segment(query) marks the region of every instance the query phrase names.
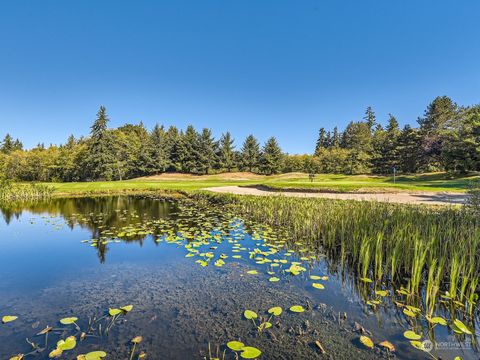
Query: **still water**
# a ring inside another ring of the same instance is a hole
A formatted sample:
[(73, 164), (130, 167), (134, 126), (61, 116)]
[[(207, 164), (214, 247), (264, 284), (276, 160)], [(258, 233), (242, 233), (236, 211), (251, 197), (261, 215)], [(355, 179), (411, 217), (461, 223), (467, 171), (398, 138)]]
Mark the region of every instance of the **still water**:
[[(40, 202), (10, 205), (2, 208), (0, 224), (0, 316), (18, 316), (16, 320), (0, 325), (0, 359), (7, 359), (16, 354), (30, 354), (27, 359), (47, 359), (59, 340), (75, 336), (75, 347), (63, 351), (61, 358), (68, 359), (97, 350), (106, 352), (108, 359), (148, 358), (153, 359), (234, 359), (236, 354), (225, 345), (230, 341), (236, 340), (262, 351), (262, 359), (370, 359), (389, 358), (412, 359), (443, 358), (478, 359), (474, 335), (469, 338), (455, 336), (446, 328), (437, 327), (433, 334), (441, 346), (429, 353), (414, 348), (402, 333), (408, 329), (408, 320), (388, 299), (374, 309), (363, 302), (354, 274), (346, 274), (332, 264), (335, 259), (327, 259), (319, 249), (305, 249), (299, 239), (290, 239), (282, 230), (247, 222), (218, 205), (206, 207), (191, 202), (142, 197), (116, 196), (111, 197), (56, 199)], [(371, 338), (376, 345), (372, 350), (360, 342), (361, 335)], [(392, 353), (377, 345), (386, 339), (396, 347)], [(245, 320), (244, 310), (253, 310), (257, 315), (256, 319)], [(281, 307), (283, 311), (278, 317), (267, 312), (271, 307)], [(61, 324), (59, 319), (77, 318), (73, 324)], [(132, 338), (143, 337), (133, 350)], [(292, 306), (300, 306), (302, 312), (289, 311)]]

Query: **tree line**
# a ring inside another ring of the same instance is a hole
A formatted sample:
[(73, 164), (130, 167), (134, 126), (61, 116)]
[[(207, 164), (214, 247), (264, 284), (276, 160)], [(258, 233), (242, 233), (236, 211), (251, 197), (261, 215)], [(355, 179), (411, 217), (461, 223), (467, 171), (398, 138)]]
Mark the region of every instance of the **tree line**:
[(218, 140), (214, 138), (210, 129), (205, 128), (198, 132), (192, 125), (183, 130), (173, 126), (166, 128), (157, 124), (150, 132), (143, 124), (126, 124), (117, 128), (108, 128), (109, 119), (104, 106), (100, 107), (88, 137), (75, 138), (71, 135), (64, 144), (45, 147), (42, 143), (29, 150), (24, 150), (21, 141), (7, 134), (0, 145), (0, 177), (26, 181), (75, 181), (120, 180), (169, 172), (200, 174), (237, 171), (248, 171), (270, 175), (282, 172), (299, 171), (313, 173), (361, 174), (365, 173), (390, 174), (394, 169), (400, 173), (410, 173), (440, 171), (463, 173), (480, 170), (480, 105), (470, 106), (459, 106), (446, 96), (433, 99), (418, 122), (418, 128), (407, 125), (401, 129), (395, 117), (390, 114), (385, 127), (378, 121), (372, 108), (368, 107), (362, 120), (350, 122), (342, 132), (336, 127), (331, 130), (320, 129), (313, 154), (291, 155), (283, 153), (275, 137), (270, 137), (262, 147), (254, 135), (248, 135), (238, 149), (230, 132), (223, 133)]

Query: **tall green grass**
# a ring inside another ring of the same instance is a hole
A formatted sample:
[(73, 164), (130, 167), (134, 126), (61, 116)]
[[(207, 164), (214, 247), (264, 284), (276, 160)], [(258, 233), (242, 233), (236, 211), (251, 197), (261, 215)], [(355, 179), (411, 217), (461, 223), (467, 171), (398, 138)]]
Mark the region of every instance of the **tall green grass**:
[(358, 274), (357, 278), (370, 278), (379, 283), (386, 283), (405, 288), (414, 303), (422, 302), (427, 315), (432, 315), (439, 302), (441, 293), (441, 302), (454, 304), (454, 310), (471, 316), (475, 310), (478, 296), (478, 284), (480, 272), (480, 219), (477, 214), (466, 209), (451, 208), (410, 206), (371, 202), (337, 201), (317, 199), (278, 197), (229, 197), (238, 211), (255, 221), (287, 229), (292, 240), (299, 240), (325, 252), (332, 263), (336, 262), (344, 269), (348, 268), (352, 272)]
[(9, 181), (4, 180), (0, 182), (0, 202), (8, 202), (25, 200), (40, 199), (49, 198), (52, 194), (55, 188), (42, 184), (36, 184), (32, 183), (24, 184), (13, 183)]

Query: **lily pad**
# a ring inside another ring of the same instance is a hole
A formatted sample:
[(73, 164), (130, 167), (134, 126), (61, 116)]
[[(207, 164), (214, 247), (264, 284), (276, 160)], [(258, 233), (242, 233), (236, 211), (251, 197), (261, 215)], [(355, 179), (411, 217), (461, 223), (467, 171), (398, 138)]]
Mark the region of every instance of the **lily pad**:
[(59, 340), (57, 343), (57, 349), (64, 351), (70, 350), (76, 347), (76, 340), (75, 336), (70, 336), (63, 340)]
[(109, 314), (110, 316), (114, 316), (119, 314), (123, 311), (120, 309), (114, 308), (110, 308), (109, 310)]
[(232, 350), (235, 351), (240, 351), (245, 347), (244, 343), (237, 341), (231, 341), (227, 343), (227, 347)]
[(240, 355), (242, 358), (247, 359), (254, 359), (259, 357), (262, 353), (260, 350), (254, 347), (252, 347), (246, 346), (248, 347), (244, 347), (242, 352)]
[(274, 316), (278, 316), (281, 315), (282, 311), (283, 311), (281, 307), (277, 306), (278, 307), (273, 307), (269, 309), (268, 308), (268, 313), (274, 315)]
[(410, 340), (417, 340), (421, 339), (421, 335), (417, 334), (414, 332), (410, 330), (403, 332), (404, 337)]
[(277, 277), (270, 277), (269, 280), (271, 282), (277, 282), (281, 280)]
[(317, 289), (323, 289), (325, 288), (323, 284), (319, 283), (312, 283), (312, 286)]
[(465, 324), (461, 321), (457, 319), (456, 319), (453, 324), (462, 332), (468, 335), (472, 335), (472, 333)]
[(2, 323), (8, 323), (14, 321), (18, 318), (17, 316), (13, 316), (7, 315), (8, 316), (3, 316), (2, 319)]
[(304, 306), (296, 305), (291, 307), (290, 306), (290, 311), (296, 313), (301, 313), (305, 311), (306, 310), (302, 307)]
[(373, 341), (368, 337), (363, 335), (361, 336), (360, 337), (360, 342), (365, 346), (371, 349), (373, 349), (374, 345)]
[(121, 310), (125, 312), (129, 312), (133, 309), (133, 305), (126, 305), (128, 306), (124, 306), (120, 308)]
[(258, 317), (257, 313), (253, 312), (255, 311), (249, 310), (245, 310), (244, 313), (244, 317), (249, 320), (256, 319)]
[(60, 320), (60, 324), (61, 323), (65, 325), (67, 325), (72, 324), (78, 320), (78, 318), (76, 317), (66, 317), (68, 318), (63, 318)]
[(390, 342), (386, 340), (381, 342), (378, 345), (383, 347), (387, 349), (391, 352), (394, 352), (395, 350), (395, 346)]

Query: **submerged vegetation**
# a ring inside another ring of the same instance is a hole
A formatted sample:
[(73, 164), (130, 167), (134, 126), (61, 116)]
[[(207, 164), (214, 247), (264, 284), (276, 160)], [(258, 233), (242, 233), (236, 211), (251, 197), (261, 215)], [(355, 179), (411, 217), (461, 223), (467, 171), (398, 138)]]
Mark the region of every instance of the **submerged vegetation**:
[[(148, 217), (144, 211), (128, 211), (120, 206), (132, 198), (104, 198), (100, 200), (74, 199), (67, 207), (61, 198), (57, 209), (68, 208), (67, 225), (92, 228), (92, 239), (81, 240), (85, 245), (98, 252), (101, 262), (105, 261), (105, 253), (116, 244), (151, 237), (156, 244), (167, 244), (179, 249), (198, 269), (232, 267), (247, 282), (262, 282), (271, 288), (295, 284), (321, 296), (331, 290), (332, 276), (349, 285), (361, 302), (365, 312), (381, 316), (382, 311), (394, 311), (398, 320), (397, 331), (402, 340), (385, 339), (382, 334), (372, 334), (357, 323), (353, 331), (357, 336), (358, 348), (388, 357), (392, 351), (400, 351), (402, 341), (434, 358), (440, 355), (425, 346), (425, 339), (433, 342), (446, 331), (456, 336), (459, 342), (470, 341), (473, 349), (477, 349), (478, 302), (480, 247), (480, 218), (469, 209), (418, 207), (366, 202), (354, 202), (276, 197), (269, 198), (199, 194), (163, 203), (153, 196), (137, 198), (146, 208), (153, 209)], [(258, 342), (277, 338), (280, 331), (293, 331), (304, 337), (316, 312), (321, 311), (306, 299), (281, 303), (272, 298), (269, 306), (252, 305), (233, 316), (250, 327), (249, 337), (237, 336), (222, 339), (223, 343), (213, 356), (209, 345), (209, 358), (256, 358), (270, 353)], [(307, 340), (322, 354), (332, 351), (313, 333)], [(117, 317), (131, 310), (131, 306), (108, 309), (108, 319), (113, 325)], [(297, 318), (302, 318), (303, 324), (299, 329), (289, 330), (290, 324)], [(131, 358), (142, 340), (136, 337), (131, 342)], [(161, 203), (171, 209), (172, 217), (164, 218)], [(61, 319), (76, 325), (76, 318)], [(58, 222), (47, 220), (54, 226), (59, 226)], [(112, 325), (107, 324), (103, 331), (108, 331)], [(338, 320), (347, 319), (344, 313)]]

